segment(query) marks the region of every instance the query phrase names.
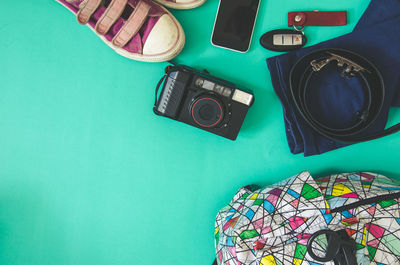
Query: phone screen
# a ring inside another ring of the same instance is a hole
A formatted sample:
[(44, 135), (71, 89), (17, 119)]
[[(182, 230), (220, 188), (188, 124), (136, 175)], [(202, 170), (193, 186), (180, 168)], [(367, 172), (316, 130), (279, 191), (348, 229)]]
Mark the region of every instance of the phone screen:
[(214, 45), (242, 52), (246, 52), (249, 48), (256, 17), (260, 0), (220, 0), (219, 6), (215, 22), (211, 41)]

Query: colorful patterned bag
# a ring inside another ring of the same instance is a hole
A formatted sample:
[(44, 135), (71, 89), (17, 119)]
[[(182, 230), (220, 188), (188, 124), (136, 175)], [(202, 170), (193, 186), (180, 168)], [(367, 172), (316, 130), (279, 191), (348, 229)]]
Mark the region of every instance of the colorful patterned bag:
[[(316, 232), (323, 230), (343, 231), (349, 242), (354, 242), (354, 263), (361, 264), (400, 264), (400, 218), (399, 214), (400, 196), (400, 183), (384, 176), (370, 173), (351, 173), (334, 175), (314, 180), (308, 172), (303, 172), (298, 175), (271, 186), (256, 190), (248, 186), (240, 189), (229, 205), (220, 210), (217, 216), (215, 226), (215, 244), (217, 257), (215, 263), (227, 265), (236, 265), (249, 264), (253, 265), (318, 264), (341, 264), (334, 261), (321, 262), (311, 257), (307, 245)], [(327, 246), (326, 242), (319, 245), (323, 247)]]

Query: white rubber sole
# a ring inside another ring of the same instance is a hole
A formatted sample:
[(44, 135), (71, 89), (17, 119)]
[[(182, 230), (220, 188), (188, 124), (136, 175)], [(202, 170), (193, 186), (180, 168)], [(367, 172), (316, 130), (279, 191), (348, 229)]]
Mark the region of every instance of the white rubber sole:
[[(96, 32), (94, 28), (91, 28), (88, 24), (87, 26), (106, 44), (117, 53), (127, 58), (138, 61), (147, 62), (164, 62), (172, 59), (176, 57), (182, 50), (184, 46), (185, 42), (185, 37), (183, 29), (179, 22), (176, 19), (168, 10), (161, 6), (162, 9), (171, 17), (178, 29), (178, 40), (172, 48), (164, 53), (160, 54), (151, 55), (147, 55), (132, 53), (127, 51), (122, 48), (115, 46), (102, 35), (100, 35)], [(73, 11), (68, 8), (65, 4), (58, 0), (55, 0), (63, 6), (72, 13), (76, 15)]]
[(164, 6), (169, 8), (182, 10), (187, 9), (192, 9), (200, 6), (205, 3), (206, 0), (196, 1), (191, 2), (193, 3), (183, 4), (179, 4), (171, 2), (169, 2), (161, 0), (152, 0)]

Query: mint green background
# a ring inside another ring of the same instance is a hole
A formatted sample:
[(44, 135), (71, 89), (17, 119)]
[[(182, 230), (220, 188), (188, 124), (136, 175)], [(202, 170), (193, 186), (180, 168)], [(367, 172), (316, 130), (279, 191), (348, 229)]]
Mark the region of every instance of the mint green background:
[[(308, 27), (306, 30), (310, 45), (350, 32), (369, 3), (365, 0), (309, 1), (289, 0), (262, 0), (250, 51), (242, 54), (214, 47), (209, 43), (218, 1), (208, 0), (203, 6), (193, 10), (173, 12), (186, 32), (186, 46), (175, 61), (200, 68), (207, 68), (211, 73), (252, 89), (256, 97), (255, 105), (250, 109), (237, 141), (233, 142), (172, 120), (156, 116), (152, 112), (155, 85), (163, 73), (166, 63), (153, 64), (132, 61), (118, 55), (109, 48), (87, 28), (76, 23), (73, 15), (55, 1), (0, 0), (0, 146), (0, 264), (72, 264), (209, 265), (213, 259), (213, 224), (217, 210), (227, 204), (239, 186), (254, 183), (267, 185), (307, 169), (315, 176), (341, 171), (366, 170), (382, 172), (392, 177), (399, 176), (399, 160), (400, 134), (307, 158), (290, 153), (286, 143), (281, 106), (273, 91), (265, 59), (276, 54), (263, 49), (257, 41), (264, 32), (285, 26), (288, 11), (301, 10), (348, 10), (348, 25), (341, 27)], [(390, 123), (400, 120), (400, 111), (392, 109)]]

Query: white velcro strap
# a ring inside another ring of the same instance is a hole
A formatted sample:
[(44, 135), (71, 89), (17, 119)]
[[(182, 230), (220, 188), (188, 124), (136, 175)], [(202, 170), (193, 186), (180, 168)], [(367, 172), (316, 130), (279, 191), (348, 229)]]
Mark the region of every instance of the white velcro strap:
[(111, 27), (117, 20), (121, 15), (123, 12), (128, 1), (129, 0), (112, 0), (110, 4), (105, 11), (98, 21), (97, 21), (95, 29), (98, 33), (102, 35), (106, 34)]
[(93, 14), (98, 8), (100, 5), (102, 0), (84, 0), (79, 7), (80, 9), (77, 14), (77, 21), (81, 24), (87, 24)]
[(135, 36), (142, 26), (146, 19), (149, 13), (151, 6), (143, 1), (139, 1), (137, 5), (132, 13), (129, 18), (119, 31), (114, 37), (112, 41), (113, 44), (118, 47), (123, 47), (127, 43)]

